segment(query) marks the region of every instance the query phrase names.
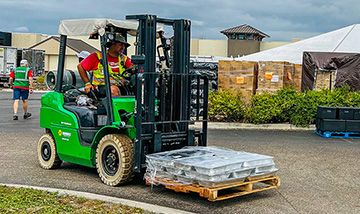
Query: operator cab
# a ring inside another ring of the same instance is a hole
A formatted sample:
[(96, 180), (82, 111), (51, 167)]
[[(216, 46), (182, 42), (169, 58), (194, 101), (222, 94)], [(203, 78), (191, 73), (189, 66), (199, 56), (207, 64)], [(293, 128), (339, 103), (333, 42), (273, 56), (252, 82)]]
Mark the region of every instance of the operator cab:
[[(76, 85), (58, 85), (55, 88), (63, 93), (64, 97), (64, 109), (74, 113), (78, 121), (79, 129), (79, 133), (81, 144), (90, 146), (96, 133), (104, 126), (108, 124), (108, 115), (112, 113), (109, 111), (109, 101), (108, 96), (101, 95), (97, 90), (89, 92), (91, 93), (86, 93), (83, 88), (77, 88)], [(111, 41), (115, 34), (121, 34), (127, 41), (127, 34), (136, 35), (137, 27), (137, 22), (131, 21), (125, 21), (102, 19), (87, 19), (83, 20), (65, 20), (60, 23), (59, 31), (62, 31), (62, 35), (89, 35), (89, 39), (94, 39), (98, 40), (101, 38), (100, 34), (102, 34), (103, 41), (100, 41), (101, 46), (107, 46), (106, 44)], [(121, 96), (117, 97), (110, 96), (113, 100), (129, 97), (134, 99), (134, 89), (135, 84), (134, 71), (133, 67), (125, 70), (122, 74), (123, 81), (125, 84), (120, 85), (119, 88)], [(125, 110), (116, 113), (118, 113), (123, 122), (128, 119)], [(66, 38), (63, 37), (61, 42), (66, 44)], [(104, 61), (106, 60), (100, 60), (105, 70)], [(62, 78), (59, 75), (58, 80)], [(88, 76), (91, 81), (92, 77)], [(125, 48), (124, 54), (126, 54), (126, 50)], [(84, 28), (79, 28), (80, 25)], [(77, 70), (75, 75), (78, 75)]]

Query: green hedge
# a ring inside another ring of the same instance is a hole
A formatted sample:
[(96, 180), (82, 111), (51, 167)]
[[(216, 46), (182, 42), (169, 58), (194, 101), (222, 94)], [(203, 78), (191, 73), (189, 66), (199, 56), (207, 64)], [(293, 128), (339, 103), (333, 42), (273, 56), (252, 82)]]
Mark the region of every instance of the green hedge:
[(290, 88), (280, 90), (273, 94), (265, 93), (258, 95), (254, 95), (249, 103), (245, 104), (245, 103), (241, 94), (230, 91), (225, 91), (211, 92), (209, 96), (209, 119), (213, 121), (244, 122), (248, 122), (256, 124), (267, 123), (290, 123), (299, 126), (308, 126), (314, 123), (316, 115), (317, 106), (335, 106), (360, 107), (360, 92), (351, 92), (348, 87), (343, 87), (330, 91), (330, 90), (298, 92)]
[(227, 91), (221, 90), (223, 91), (211, 92), (209, 95), (209, 119), (213, 121), (224, 121), (231, 122), (240, 121), (244, 116), (245, 105), (244, 104), (241, 93), (237, 93), (233, 91)]

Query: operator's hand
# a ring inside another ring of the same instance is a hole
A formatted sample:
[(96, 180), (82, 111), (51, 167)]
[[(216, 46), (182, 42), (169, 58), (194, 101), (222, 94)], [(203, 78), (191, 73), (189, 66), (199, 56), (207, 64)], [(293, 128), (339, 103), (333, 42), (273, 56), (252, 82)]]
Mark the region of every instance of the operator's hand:
[(126, 79), (125, 78), (121, 78), (120, 82), (122, 86), (123, 84), (123, 87), (126, 83)]
[(94, 90), (94, 86), (90, 83), (86, 83), (84, 89), (87, 94), (88, 92), (89, 94), (90, 90)]

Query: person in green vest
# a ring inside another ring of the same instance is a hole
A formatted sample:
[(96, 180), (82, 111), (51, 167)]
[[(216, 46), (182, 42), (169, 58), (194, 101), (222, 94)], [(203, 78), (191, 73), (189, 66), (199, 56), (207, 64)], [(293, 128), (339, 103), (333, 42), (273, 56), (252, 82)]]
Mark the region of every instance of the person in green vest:
[(28, 65), (28, 61), (24, 59), (20, 61), (20, 67), (16, 67), (15, 71), (11, 71), (10, 76), (10, 86), (12, 86), (13, 90), (13, 98), (14, 102), (13, 107), (14, 114), (13, 116), (13, 120), (18, 120), (18, 114), (17, 116), (20, 97), (22, 99), (23, 103), (23, 105), (22, 103), (24, 113), (23, 118), (26, 119), (32, 116), (31, 115), (27, 110), (28, 108), (28, 101), (29, 93), (32, 93), (33, 83), (33, 73), (31, 69), (30, 69)]

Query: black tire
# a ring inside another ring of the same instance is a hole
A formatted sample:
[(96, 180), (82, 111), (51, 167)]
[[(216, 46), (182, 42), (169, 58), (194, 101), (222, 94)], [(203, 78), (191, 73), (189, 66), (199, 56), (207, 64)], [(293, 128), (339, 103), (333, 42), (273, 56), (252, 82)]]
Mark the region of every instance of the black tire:
[(54, 169), (59, 168), (62, 162), (59, 158), (57, 153), (56, 148), (55, 142), (53, 138), (50, 134), (43, 134), (39, 140), (37, 146), (37, 150), (38, 160), (41, 167), (45, 169)]
[(129, 181), (133, 178), (133, 168), (134, 158), (133, 143), (126, 135), (118, 134), (108, 134), (103, 137), (100, 141), (97, 147), (96, 152), (96, 166), (99, 176), (104, 183), (110, 186), (117, 186), (125, 183)]

